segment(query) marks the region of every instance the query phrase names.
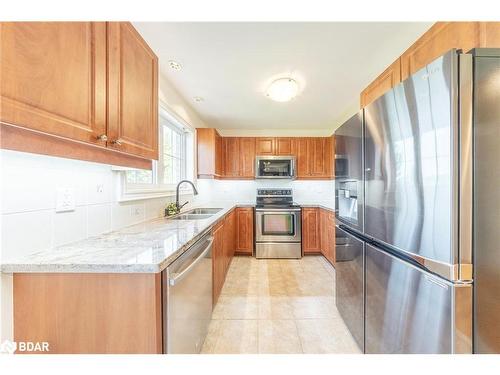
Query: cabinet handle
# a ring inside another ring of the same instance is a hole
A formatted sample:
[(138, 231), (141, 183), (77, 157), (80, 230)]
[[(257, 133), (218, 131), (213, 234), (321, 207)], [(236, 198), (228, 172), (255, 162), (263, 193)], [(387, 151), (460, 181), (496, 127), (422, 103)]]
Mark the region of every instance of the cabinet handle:
[(109, 143), (119, 146), (122, 145), (122, 142), (118, 139), (116, 140), (114, 140)]
[(103, 141), (107, 141), (108, 139), (107, 135), (105, 134), (103, 134), (96, 137), (99, 140)]

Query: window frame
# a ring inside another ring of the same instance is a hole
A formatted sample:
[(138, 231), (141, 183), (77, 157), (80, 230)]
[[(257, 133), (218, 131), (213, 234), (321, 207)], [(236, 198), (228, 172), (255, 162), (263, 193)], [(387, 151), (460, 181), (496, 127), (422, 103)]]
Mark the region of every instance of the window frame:
[[(118, 184), (120, 193), (119, 201), (136, 200), (151, 198), (170, 196), (175, 195), (175, 191), (177, 184), (164, 184), (160, 183), (163, 177), (163, 172), (160, 171), (160, 160), (163, 156), (163, 132), (164, 126), (167, 126), (183, 135), (181, 145), (182, 149), (181, 153), (185, 157), (181, 163), (181, 179), (191, 179), (196, 185), (194, 144), (195, 140), (195, 129), (182, 119), (171, 109), (165, 103), (159, 102), (158, 137), (158, 144), (159, 160), (152, 160), (152, 183), (132, 183), (127, 181), (126, 171), (138, 170), (134, 168), (118, 167), (114, 167), (113, 170), (119, 171)], [(181, 194), (191, 194), (192, 190), (185, 185), (180, 188)], [(162, 125), (162, 117), (166, 120), (168, 125)], [(190, 140), (192, 144), (190, 148), (188, 144)], [(191, 160), (189, 160), (189, 154), (191, 154)]]

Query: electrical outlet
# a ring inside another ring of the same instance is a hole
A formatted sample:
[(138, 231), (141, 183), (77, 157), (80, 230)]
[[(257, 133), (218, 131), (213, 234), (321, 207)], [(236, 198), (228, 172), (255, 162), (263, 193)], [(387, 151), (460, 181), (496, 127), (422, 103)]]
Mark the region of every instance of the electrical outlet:
[(74, 211), (76, 207), (75, 191), (74, 188), (66, 187), (61, 188), (56, 188), (56, 207), (55, 212), (61, 212)]

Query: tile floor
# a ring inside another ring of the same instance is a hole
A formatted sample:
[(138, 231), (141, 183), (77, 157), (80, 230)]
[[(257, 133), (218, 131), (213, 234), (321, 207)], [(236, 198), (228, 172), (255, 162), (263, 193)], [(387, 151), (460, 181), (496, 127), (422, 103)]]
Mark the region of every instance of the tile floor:
[(242, 353), (292, 354), (303, 353), (311, 354), (328, 353), (361, 353), (335, 306), (335, 270), (322, 256), (308, 256), (298, 260), (259, 260), (249, 257), (235, 257), (230, 266), (224, 286), (214, 311), (208, 334), (201, 353), (219, 354)]

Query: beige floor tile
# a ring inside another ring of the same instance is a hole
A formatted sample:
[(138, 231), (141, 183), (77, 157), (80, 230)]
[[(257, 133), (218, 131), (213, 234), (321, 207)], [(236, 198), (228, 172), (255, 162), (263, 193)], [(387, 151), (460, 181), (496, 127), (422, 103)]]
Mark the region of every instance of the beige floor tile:
[(201, 353), (204, 354), (211, 354), (214, 352), (218, 337), (219, 337), (219, 331), (221, 323), (221, 320), (212, 319), (209, 326), (207, 336), (205, 339), (202, 349)]
[(273, 296), (265, 297), (261, 296), (259, 299), (259, 319), (294, 319), (293, 309), (287, 296)]
[(334, 317), (334, 312), (336, 309), (334, 302), (333, 297), (300, 296), (302, 297), (291, 297), (290, 301), (295, 319), (325, 319)]
[(295, 354), (302, 353), (302, 349), (296, 326), (295, 321), (291, 320), (259, 320), (259, 334), (258, 341), (259, 353), (266, 354)]
[(302, 347), (304, 353), (311, 354), (323, 354), (327, 353), (342, 354), (359, 354), (360, 350), (342, 320), (336, 319), (307, 319), (305, 320), (296, 320), (299, 335)]
[(223, 302), (223, 308), (222, 312), (223, 316), (223, 319), (258, 319), (259, 315), (259, 297), (243, 297), (235, 296), (233, 297), (225, 298)]
[(309, 256), (299, 260), (259, 260), (249, 257), (235, 257), (231, 264), (218, 302), (213, 311), (213, 319), (202, 352), (207, 353), (299, 353), (303, 351), (309, 353), (355, 353), (359, 350), (335, 306), (335, 272), (333, 267), (320, 256)]
[(254, 353), (252, 354), (258, 353), (258, 320), (222, 320), (219, 329), (219, 334), (213, 352), (215, 354), (234, 354), (243, 353), (247, 354)]

